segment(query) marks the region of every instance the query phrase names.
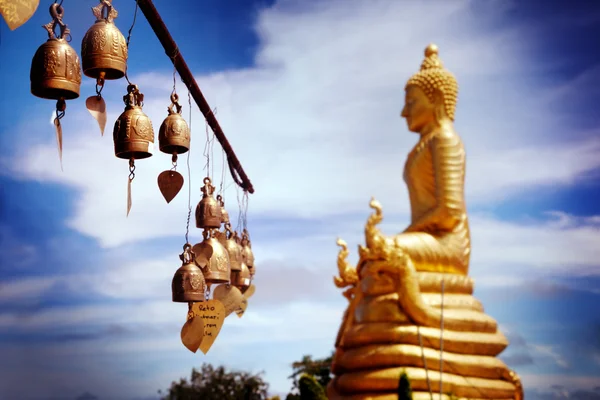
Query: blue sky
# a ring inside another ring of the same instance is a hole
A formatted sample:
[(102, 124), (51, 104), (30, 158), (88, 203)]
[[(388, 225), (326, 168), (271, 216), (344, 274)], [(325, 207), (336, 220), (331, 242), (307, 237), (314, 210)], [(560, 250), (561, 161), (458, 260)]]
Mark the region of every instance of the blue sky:
[[(109, 120), (104, 138), (85, 108), (85, 98), (94, 93), (94, 81), (85, 77), (80, 99), (69, 102), (64, 120), (64, 173), (60, 169), (51, 119), (54, 103), (33, 97), (29, 91), (29, 67), (34, 51), (47, 38), (41, 26), (49, 21), (46, 1), (27, 24), (13, 32), (1, 23), (0, 163), (0, 399), (73, 399), (87, 391), (103, 399), (148, 399), (204, 361), (257, 372), (264, 370), (273, 394), (289, 391), (291, 363), (306, 354), (323, 357), (330, 353), (346, 302), (331, 281), (336, 271), (336, 238), (341, 235), (354, 249), (360, 242), (371, 195), (383, 203), (387, 232), (399, 232), (408, 222), (408, 198), (400, 173), (406, 155), (415, 141), (400, 118), (405, 80), (419, 68), (425, 45), (436, 42), (445, 65), (458, 77), (460, 88), (456, 127), (468, 149), (467, 198), (473, 233), (472, 275), (476, 282), (476, 294), (512, 343), (501, 357), (522, 375), (529, 399), (600, 399), (600, 312), (600, 135), (599, 127), (600, 75), (600, 9), (587, 1), (457, 1), (440, 2), (332, 0), (232, 1), (207, 0), (198, 2), (155, 2), (257, 190), (250, 198), (248, 219), (257, 263), (256, 292), (243, 319), (229, 317), (209, 355), (190, 354), (180, 343), (179, 332), (187, 310), (170, 301), (170, 284), (184, 240), (187, 199), (185, 190), (167, 206), (156, 188), (156, 175), (170, 166), (169, 156), (160, 153), (137, 164), (132, 213), (125, 219), (127, 163), (113, 156), (111, 128), (123, 108), (126, 81), (108, 81), (104, 90)], [(157, 130), (165, 116), (172, 84), (172, 65), (140, 12), (130, 46), (129, 75), (146, 96), (145, 109)], [(199, 201), (206, 131), (201, 114), (194, 106), (192, 121), (192, 202)], [(65, 22), (71, 27), (75, 50), (94, 19), (89, 9), (95, 1), (65, 1)], [(134, 2), (115, 1), (118, 28), (126, 35), (133, 19)], [(227, 175), (225, 199), (234, 221), (238, 212), (238, 193)], [(216, 143), (212, 157), (213, 180), (221, 181), (221, 150)], [(188, 97), (184, 85), (177, 82), (180, 97)], [(193, 227), (190, 238), (200, 242), (200, 232)]]

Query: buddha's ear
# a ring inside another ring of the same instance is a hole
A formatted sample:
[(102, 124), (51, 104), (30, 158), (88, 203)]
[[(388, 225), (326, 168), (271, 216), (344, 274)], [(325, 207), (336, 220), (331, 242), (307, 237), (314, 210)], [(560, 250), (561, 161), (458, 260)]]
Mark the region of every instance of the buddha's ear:
[(445, 107), (445, 102), (443, 92), (438, 89), (434, 89), (432, 97), (434, 109), (435, 116), (438, 122), (440, 122), (447, 118)]

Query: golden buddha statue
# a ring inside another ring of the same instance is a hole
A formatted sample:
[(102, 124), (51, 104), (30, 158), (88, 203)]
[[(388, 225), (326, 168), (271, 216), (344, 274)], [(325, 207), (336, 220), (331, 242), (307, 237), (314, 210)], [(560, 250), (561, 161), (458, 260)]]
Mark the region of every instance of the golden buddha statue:
[(342, 248), (338, 257), (339, 276), (333, 282), (340, 288), (350, 287), (344, 292), (350, 303), (345, 313), (336, 341), (332, 369), (335, 377), (327, 387), (328, 399), (377, 400), (396, 400), (400, 374), (405, 371), (411, 382), (414, 400), (425, 399), (523, 399), (523, 390), (518, 376), (496, 357), (508, 346), (505, 336), (498, 329), (496, 321), (485, 314), (482, 304), (473, 297), (473, 281), (468, 275), (470, 252), (470, 233), (464, 197), (465, 152), (460, 138), (454, 130), (453, 125), (458, 89), (456, 80), (439, 59), (437, 45), (428, 45), (420, 70), (407, 81), (405, 103), (401, 114), (406, 120), (409, 130), (420, 135), (419, 141), (409, 154), (404, 168), (404, 179), (408, 187), (411, 209), (411, 224), (401, 233), (392, 237), (384, 236), (377, 227), (383, 218), (381, 205), (373, 198), (370, 205), (376, 212), (369, 217), (365, 228), (366, 246), (359, 246), (360, 259), (355, 269), (346, 260), (348, 248), (342, 239), (337, 242)]

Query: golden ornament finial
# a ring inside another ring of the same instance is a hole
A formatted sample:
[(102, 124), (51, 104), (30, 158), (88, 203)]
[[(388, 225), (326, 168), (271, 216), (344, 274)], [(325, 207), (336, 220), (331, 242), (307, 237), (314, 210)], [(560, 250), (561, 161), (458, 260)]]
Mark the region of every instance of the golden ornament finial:
[(410, 85), (415, 85), (422, 89), (430, 101), (434, 102), (434, 92), (437, 90), (442, 93), (444, 102), (444, 109), (448, 117), (453, 121), (454, 119), (458, 93), (458, 84), (453, 74), (444, 68), (443, 64), (439, 57), (439, 49), (437, 45), (433, 44), (429, 44), (425, 50), (425, 58), (421, 64), (420, 71), (413, 75), (407, 82), (406, 87)]

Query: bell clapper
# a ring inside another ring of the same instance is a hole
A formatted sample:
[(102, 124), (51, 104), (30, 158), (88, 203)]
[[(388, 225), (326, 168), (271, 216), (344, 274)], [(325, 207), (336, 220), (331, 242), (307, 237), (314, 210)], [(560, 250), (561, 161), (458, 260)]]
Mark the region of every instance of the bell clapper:
[(132, 182), (135, 177), (135, 161), (133, 157), (129, 160), (129, 169), (130, 173), (128, 177), (127, 198), (127, 216), (128, 216), (131, 209), (132, 204), (131, 187)]

